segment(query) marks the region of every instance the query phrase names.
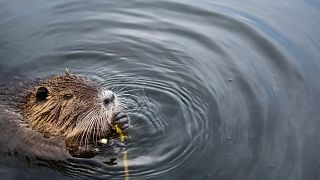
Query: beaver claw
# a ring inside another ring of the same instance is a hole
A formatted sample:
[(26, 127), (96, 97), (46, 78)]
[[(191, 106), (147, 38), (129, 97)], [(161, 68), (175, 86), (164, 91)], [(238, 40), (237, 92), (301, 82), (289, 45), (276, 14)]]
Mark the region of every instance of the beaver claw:
[(114, 116), (113, 123), (113, 124), (118, 125), (121, 130), (125, 132), (128, 130), (129, 126), (129, 119), (127, 115), (127, 114), (120, 112), (119, 112)]

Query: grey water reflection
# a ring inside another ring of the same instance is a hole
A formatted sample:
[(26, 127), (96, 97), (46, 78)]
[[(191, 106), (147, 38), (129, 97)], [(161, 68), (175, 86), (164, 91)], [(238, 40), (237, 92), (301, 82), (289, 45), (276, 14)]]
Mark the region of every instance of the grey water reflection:
[[(319, 3), (312, 1), (273, 2), (269, 1), (180, 1), (176, 0), (154, 1), (141, 0), (133, 1), (118, 0), (114, 1), (41, 1), (37, 0), (25, 1), (15, 1), (3, 0), (0, 4), (0, 70), (5, 76), (21, 73), (34, 77), (38, 77), (62, 73), (66, 67), (76, 74), (85, 75), (114, 90), (121, 90), (124, 97), (128, 99), (131, 122), (130, 139), (128, 147), (130, 179), (270, 179), (319, 179), (320, 123), (319, 119), (320, 97), (320, 20)], [(118, 165), (112, 166), (83, 162), (65, 162), (60, 165), (43, 162), (41, 166), (31, 167), (14, 159), (2, 158), (0, 166), (0, 173), (12, 179), (69, 179), (70, 177), (104, 179), (124, 179), (123, 162), (120, 155)]]

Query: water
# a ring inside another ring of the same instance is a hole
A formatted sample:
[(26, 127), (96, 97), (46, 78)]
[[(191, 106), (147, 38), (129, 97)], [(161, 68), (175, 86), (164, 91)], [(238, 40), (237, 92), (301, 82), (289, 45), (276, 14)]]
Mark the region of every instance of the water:
[[(318, 129), (320, 125), (319, 113), (320, 105), (320, 5), (318, 1), (258, 1), (181, 1), (177, 0), (157, 1), (142, 0), (132, 1), (119, 0), (115, 1), (64, 1), (60, 0), (52, 1), (32, 0), (28, 1), (2, 0), (0, 4), (0, 70), (36, 77), (62, 73), (67, 66), (74, 74), (85, 75), (120, 93), (128, 99), (131, 122), (130, 139), (127, 147), (130, 179), (197, 179), (202, 180), (263, 179), (306, 179), (311, 180), (320, 179), (320, 134)], [(29, 164), (13, 158), (3, 157), (0, 166), (1, 179), (67, 179), (74, 177), (81, 179), (124, 179), (122, 155), (119, 155), (118, 165), (111, 166), (87, 161), (59, 163), (53, 165), (47, 162)]]

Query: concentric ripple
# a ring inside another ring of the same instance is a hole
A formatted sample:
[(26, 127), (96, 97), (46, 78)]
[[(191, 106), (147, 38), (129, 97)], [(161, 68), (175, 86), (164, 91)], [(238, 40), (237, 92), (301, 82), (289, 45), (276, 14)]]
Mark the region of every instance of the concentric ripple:
[[(295, 1), (292, 6), (283, 6), (263, 1), (246, 3), (202, 0), (198, 1), (150, 1), (144, 0), (130, 1), (54, 1), (45, 3), (35, 0), (28, 4), (29, 9), (13, 16), (12, 7), (19, 9), (27, 5), (19, 5), (13, 1), (8, 1), (0, 6), (0, 15), (7, 18), (0, 19), (0, 58), (8, 60), (0, 66), (8, 66), (11, 73), (20, 72), (36, 77), (62, 73), (67, 66), (72, 73), (87, 76), (116, 93), (124, 109), (128, 113), (131, 120), (127, 150), (128, 155), (129, 175), (130, 179), (229, 179), (318, 179), (319, 152), (320, 148), (319, 121), (320, 93), (319, 35), (318, 31), (320, 24), (316, 19), (320, 15), (309, 4)], [(56, 163), (41, 161), (39, 165), (62, 172), (61, 179), (70, 177), (104, 179), (124, 179), (124, 162), (120, 154), (118, 164), (113, 166), (90, 160), (80, 159)], [(37, 170), (31, 177), (43, 177)], [(309, 35), (314, 38), (302, 38)]]

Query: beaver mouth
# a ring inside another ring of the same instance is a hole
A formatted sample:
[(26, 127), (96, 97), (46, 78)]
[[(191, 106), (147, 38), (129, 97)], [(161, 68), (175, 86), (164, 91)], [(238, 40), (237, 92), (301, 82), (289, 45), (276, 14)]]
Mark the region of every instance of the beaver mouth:
[(112, 137), (113, 132), (112, 131), (112, 122), (115, 116), (114, 112), (116, 108), (115, 104), (112, 110), (107, 110), (104, 108), (96, 107), (98, 108), (94, 109), (89, 113), (88, 112), (86, 116), (83, 116), (75, 120), (80, 123), (78, 123), (74, 125), (70, 131), (66, 131), (65, 135), (67, 140), (80, 145), (78, 146), (85, 146), (100, 143), (98, 142), (102, 139), (106, 139), (110, 137)]
[(84, 135), (80, 134), (78, 135), (65, 140), (66, 145), (71, 154), (79, 154), (80, 151), (87, 150), (97, 147), (102, 144), (106, 144), (109, 140), (108, 136), (106, 133), (94, 134), (91, 133), (91, 134)]
[(106, 139), (106, 140), (110, 139), (110, 132), (106, 131), (97, 132), (93, 130), (92, 132), (88, 133), (80, 133), (77, 135), (73, 137), (69, 138), (69, 141), (73, 141), (73, 142), (78, 144), (80, 146), (86, 146), (97, 145), (102, 139)]

